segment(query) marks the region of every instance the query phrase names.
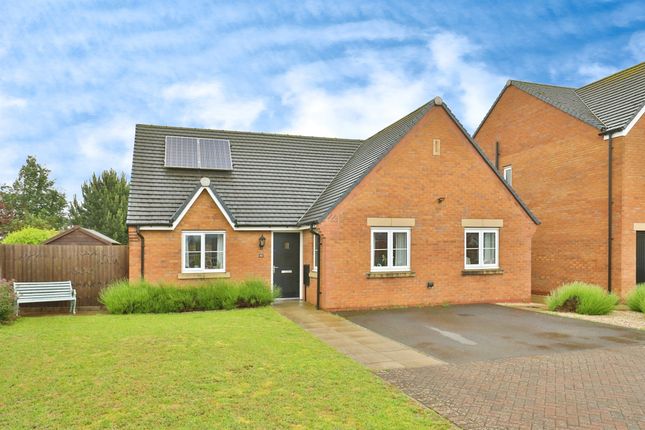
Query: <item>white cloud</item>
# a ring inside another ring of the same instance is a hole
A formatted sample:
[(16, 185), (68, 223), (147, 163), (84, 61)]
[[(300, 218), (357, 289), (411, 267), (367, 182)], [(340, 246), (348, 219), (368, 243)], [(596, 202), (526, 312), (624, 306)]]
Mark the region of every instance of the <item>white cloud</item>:
[(447, 102), (450, 103), (449, 95), (456, 96), (461, 106), (462, 118), (459, 119), (471, 130), (481, 121), (508, 78), (496, 74), (489, 70), (488, 66), (482, 62), (470, 58), (477, 54), (478, 48), (465, 37), (452, 33), (446, 32), (438, 34), (428, 43), (432, 54), (432, 60), (437, 66), (433, 69), (431, 63), (429, 73), (435, 74), (441, 84), (442, 92), (446, 94)]
[(162, 96), (166, 104), (165, 109), (174, 113), (173, 118), (181, 124), (212, 128), (239, 129), (248, 129), (265, 109), (265, 102), (259, 98), (244, 99), (224, 92), (222, 84), (218, 81), (194, 82), (174, 84), (162, 90)]
[(642, 61), (645, 56), (645, 31), (639, 31), (641, 32), (636, 32), (631, 35), (628, 45), (628, 50), (637, 61)]
[(578, 74), (585, 78), (588, 83), (598, 80), (607, 76), (613, 73), (617, 70), (614, 66), (609, 65), (605, 65), (597, 63), (592, 63), (590, 64), (583, 64), (579, 66), (578, 70)]
[(285, 131), (292, 133), (364, 138), (369, 136), (436, 96), (441, 95), (454, 111), (462, 112), (463, 122), (471, 130), (479, 123), (503, 86), (506, 78), (493, 73), (482, 63), (470, 58), (478, 53), (478, 49), (464, 37), (450, 33), (440, 33), (431, 39), (425, 49), (420, 52), (403, 49), (351, 52), (345, 56), (332, 61), (319, 62), (293, 67), (282, 78), (279, 84), (283, 88), (282, 103), (291, 109), (291, 122)]
[(0, 110), (13, 108), (17, 108), (26, 107), (27, 103), (26, 99), (7, 96), (0, 94)]

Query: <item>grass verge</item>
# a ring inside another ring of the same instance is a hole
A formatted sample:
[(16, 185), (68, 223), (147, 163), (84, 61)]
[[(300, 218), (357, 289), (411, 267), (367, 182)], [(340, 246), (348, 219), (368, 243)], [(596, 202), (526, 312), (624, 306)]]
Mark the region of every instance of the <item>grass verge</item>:
[(66, 316), (22, 318), (12, 325), (0, 328), (0, 344), (5, 346), (0, 366), (0, 428), (89, 428), (159, 429), (163, 428), (308, 429), (367, 428), (450, 429), (450, 424), (431, 411), (419, 406), (361, 366), (311, 336), (269, 307), (218, 312), (200, 312), (173, 314)]

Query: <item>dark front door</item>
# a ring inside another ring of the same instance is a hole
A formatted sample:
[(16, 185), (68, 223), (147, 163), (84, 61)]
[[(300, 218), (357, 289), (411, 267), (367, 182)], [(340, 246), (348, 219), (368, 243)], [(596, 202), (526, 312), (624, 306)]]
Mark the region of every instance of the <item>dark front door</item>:
[(642, 231), (637, 232), (636, 259), (636, 283), (645, 283), (645, 232)]
[(300, 294), (300, 233), (274, 233), (273, 240), (273, 283), (281, 289), (281, 298), (299, 298)]

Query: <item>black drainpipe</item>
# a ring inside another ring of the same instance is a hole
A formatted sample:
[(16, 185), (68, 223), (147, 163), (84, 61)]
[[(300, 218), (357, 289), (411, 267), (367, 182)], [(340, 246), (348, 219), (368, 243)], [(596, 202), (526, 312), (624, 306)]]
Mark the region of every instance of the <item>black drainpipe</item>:
[(620, 127), (612, 129), (602, 129), (600, 135), (608, 137), (608, 203), (607, 207), (608, 213), (608, 227), (607, 246), (608, 250), (607, 255), (607, 288), (608, 292), (612, 293), (612, 253), (613, 231), (613, 134), (618, 131), (619, 131), (624, 127)]
[(320, 309), (321, 282), (322, 266), (322, 260), (321, 256), (322, 248), (322, 243), (320, 233), (316, 232), (313, 223), (310, 227), (311, 233), (315, 235), (318, 239), (319, 244), (318, 253), (318, 270), (317, 274), (316, 301), (316, 309)]
[(612, 293), (612, 251), (613, 229), (613, 213), (612, 209), (613, 203), (613, 139), (613, 135), (611, 132), (608, 136), (608, 292)]
[(499, 141), (496, 141), (495, 146), (495, 166), (498, 171), (499, 171), (500, 153), (500, 145)]
[(136, 225), (136, 233), (140, 240), (140, 275), (141, 279), (144, 279), (144, 266), (145, 258), (144, 260), (145, 254), (145, 240), (140, 230), (140, 226)]

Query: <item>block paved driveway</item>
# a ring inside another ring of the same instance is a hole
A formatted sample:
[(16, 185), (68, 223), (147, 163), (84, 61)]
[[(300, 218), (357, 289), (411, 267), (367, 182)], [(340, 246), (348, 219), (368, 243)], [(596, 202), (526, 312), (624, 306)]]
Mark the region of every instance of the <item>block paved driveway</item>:
[(445, 365), (407, 369), (395, 369), (379, 372), (380, 376), (397, 386), (409, 395), (466, 429), (645, 429), (645, 332), (493, 305), (466, 305), (457, 306), (340, 313), (346, 319), (445, 362)]

